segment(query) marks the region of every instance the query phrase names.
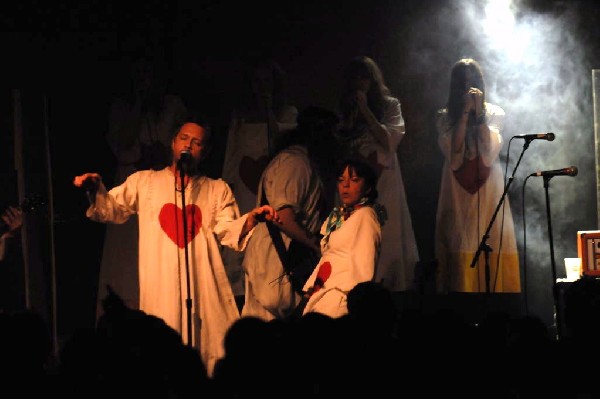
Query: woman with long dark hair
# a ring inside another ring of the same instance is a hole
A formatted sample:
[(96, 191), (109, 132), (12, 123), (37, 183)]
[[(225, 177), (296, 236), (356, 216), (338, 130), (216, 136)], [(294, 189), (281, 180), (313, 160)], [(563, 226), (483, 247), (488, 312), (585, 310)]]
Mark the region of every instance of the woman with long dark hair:
[(351, 60), (344, 72), (343, 86), (339, 106), (341, 115), (340, 140), (345, 149), (347, 156), (358, 156), (367, 160), (378, 176), (377, 188), (380, 202), (387, 210), (389, 221), (382, 229), (381, 255), (374, 280), (381, 283), (391, 291), (406, 291), (414, 288), (414, 270), (419, 258), (418, 251), (397, 154), (398, 145), (406, 133), (399, 100), (391, 94), (385, 83), (382, 73), (375, 61), (364, 55)]
[(439, 292), (486, 292), (488, 283), (490, 292), (520, 292), (520, 271), (513, 220), (508, 197), (506, 197), (490, 232), (487, 243), (491, 250), (489, 260), (488, 281), (486, 277), (485, 252), (481, 254), (475, 267), (470, 267), (480, 243), (504, 190), (504, 176), (498, 160), (503, 141), (501, 135), (505, 114), (502, 108), (485, 100), (485, 86), (481, 66), (474, 59), (464, 58), (455, 63), (451, 71), (450, 90), (446, 106), (436, 114), (436, 123), (438, 134), (438, 142), (445, 159), (442, 174), (436, 221), (436, 256), (438, 263), (436, 283)]

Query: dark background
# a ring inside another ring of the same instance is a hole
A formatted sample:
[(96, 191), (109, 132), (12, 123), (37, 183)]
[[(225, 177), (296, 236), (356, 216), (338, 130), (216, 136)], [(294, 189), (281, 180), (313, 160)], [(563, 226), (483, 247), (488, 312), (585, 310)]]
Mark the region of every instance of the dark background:
[[(437, 146), (433, 114), (446, 103), (451, 65), (462, 56), (477, 58), (482, 64), (487, 85), (487, 99), (502, 106), (507, 112), (502, 160), (510, 177), (523, 150), (523, 140), (509, 141), (516, 134), (555, 132), (557, 139), (552, 142), (536, 140), (524, 152), (508, 193), (515, 221), (522, 260), (524, 305), (528, 311), (553, 324), (553, 253), (558, 278), (564, 276), (563, 257), (577, 257), (576, 231), (597, 229), (596, 158), (593, 112), (592, 70), (600, 67), (598, 8), (593, 1), (521, 1), (513, 4), (509, 20), (503, 12), (486, 10), (485, 1), (408, 1), (374, 0), (361, 3), (307, 0), (293, 3), (182, 0), (166, 2), (153, 0), (141, 2), (91, 1), (24, 1), (4, 4), (0, 20), (1, 69), (3, 82), (1, 152), (3, 207), (30, 193), (41, 193), (49, 199), (46, 209), (28, 214), (27, 233), (30, 270), (0, 270), (10, 309), (26, 302), (52, 316), (59, 336), (66, 336), (76, 328), (94, 326), (98, 270), (105, 226), (85, 220), (86, 196), (70, 184), (74, 176), (90, 170), (103, 174), (109, 184), (116, 164), (105, 140), (111, 97), (127, 85), (126, 63), (138, 54), (152, 54), (170, 61), (174, 90), (181, 94), (189, 107), (210, 119), (217, 136), (212, 173), (217, 176), (229, 116), (240, 89), (245, 60), (256, 53), (274, 57), (287, 73), (290, 102), (300, 109), (312, 104), (334, 109), (343, 66), (354, 55), (365, 54), (377, 60), (394, 95), (400, 99), (407, 132), (398, 151), (421, 259), (433, 260), (433, 242), (439, 180), (443, 160)], [(547, 202), (541, 178), (525, 179), (534, 171), (559, 169), (573, 165), (580, 169), (577, 178), (559, 176), (550, 180)], [(22, 154), (23, 167), (15, 167)], [(17, 137), (23, 137), (22, 151)], [(552, 228), (549, 232), (549, 208)]]

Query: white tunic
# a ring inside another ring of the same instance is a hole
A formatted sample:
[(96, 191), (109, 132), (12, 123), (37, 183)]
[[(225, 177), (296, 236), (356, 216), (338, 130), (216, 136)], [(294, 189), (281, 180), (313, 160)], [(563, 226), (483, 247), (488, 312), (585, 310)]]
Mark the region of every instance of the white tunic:
[[(317, 291), (310, 297), (304, 310), (304, 314), (311, 312), (318, 312), (334, 317), (339, 317), (348, 313), (347, 306), (347, 295), (350, 290), (359, 283), (373, 280), (376, 274), (376, 266), (379, 255), (382, 234), (376, 213), (372, 207), (366, 206), (355, 210), (347, 220), (342, 223), (341, 227), (330, 234), (328, 240), (324, 238), (321, 242), (322, 254), (319, 264), (315, 269), (304, 287), (305, 292), (314, 285), (319, 269), (324, 263), (329, 262), (331, 269), (331, 274), (326, 280), (322, 288)], [(321, 234), (325, 235), (327, 222), (322, 225)]]
[[(187, 114), (187, 108), (179, 96), (167, 94), (164, 98), (163, 105), (157, 113), (151, 112), (137, 113), (133, 104), (123, 98), (117, 98), (111, 106), (108, 126), (107, 141), (117, 162), (113, 185), (121, 184), (132, 173), (139, 170), (139, 163), (145, 163), (143, 147), (158, 143), (169, 154), (172, 136), (180, 124), (184, 122)], [(102, 314), (102, 301), (107, 294), (106, 285), (110, 285), (122, 298), (129, 307), (139, 308), (138, 247), (138, 224), (137, 217), (131, 217), (127, 222), (117, 225), (111, 224), (106, 227), (102, 257), (99, 273), (97, 308), (97, 318)], [(131, 123), (132, 118), (137, 118), (138, 123)]]
[[(257, 226), (246, 250), (243, 264), (246, 275), (246, 287), (245, 304), (242, 312), (242, 316), (254, 316), (269, 320), (287, 317), (297, 304), (299, 297), (294, 291), (284, 272), (283, 266), (276, 251), (266, 225), (262, 223)], [(294, 145), (280, 152), (270, 163), (264, 173), (260, 184), (257, 205), (261, 203), (263, 186), (270, 205), (277, 210), (287, 206), (291, 207), (298, 216), (298, 221), (310, 231), (315, 234), (320, 226), (319, 214), (321, 195), (321, 180), (311, 165), (305, 146)], [(284, 243), (288, 248), (290, 240), (288, 236), (281, 233)]]
[(405, 192), (404, 184), (397, 154), (397, 149), (405, 133), (405, 128), (399, 101), (393, 97), (387, 97), (381, 124), (388, 134), (388, 149), (384, 149), (367, 130), (357, 137), (350, 140), (349, 145), (351, 150), (358, 153), (369, 161), (379, 175), (377, 190), (379, 194), (377, 201), (387, 209), (388, 219), (382, 228), (381, 254), (376, 272), (375, 280), (391, 291), (404, 291), (414, 288), (414, 270), (419, 259), (419, 255)]
[[(234, 112), (229, 125), (222, 173), (222, 177), (230, 186), (235, 195), (241, 214), (246, 213), (255, 207), (257, 198), (258, 186), (261, 175), (269, 161), (269, 153), (268, 126), (266, 122), (249, 122)], [(245, 291), (245, 275), (242, 268), (243, 253), (224, 248), (222, 254), (226, 269), (235, 295), (243, 295)], [(296, 125), (297, 108), (291, 106), (286, 106), (279, 119), (278, 126), (280, 133), (293, 129)]]
[[(468, 131), (465, 141), (464, 152), (453, 152), (451, 143), (452, 135), (446, 110), (440, 110), (437, 115), (438, 143), (445, 159), (442, 174), (436, 220), (436, 236), (435, 248), (438, 264), (436, 284), (439, 292), (486, 292), (485, 253), (482, 252), (475, 267), (471, 268), (471, 263), (503, 193), (505, 185), (503, 171), (498, 160), (503, 141), (500, 133), (503, 126), (505, 114), (503, 108), (486, 102), (487, 123), (489, 128), (489, 148), (485, 147), (480, 137)], [(497, 215), (486, 242), (491, 247), (489, 276), (490, 292), (520, 292), (520, 278), (519, 261), (513, 219), (508, 194)], [(477, 180), (466, 178), (469, 174), (474, 177), (478, 173)], [(476, 162), (479, 155), (480, 163)]]
[[(182, 211), (182, 195), (175, 188), (175, 177), (169, 168), (159, 171), (148, 170), (132, 173), (124, 183), (112, 189), (107, 194), (105, 187), (101, 186), (92, 205), (86, 213), (89, 218), (98, 222), (123, 223), (133, 214), (137, 214), (139, 222), (139, 264), (140, 310), (159, 317), (181, 334), (184, 342), (188, 342), (188, 322), (186, 302), (188, 289)], [(238, 239), (247, 215), (241, 217), (234, 197), (229, 187), (224, 181), (203, 177), (194, 177), (185, 189), (185, 199), (188, 224), (189, 293), (191, 301), (192, 344), (200, 349), (202, 357), (210, 375), (216, 361), (224, 355), (223, 339), (228, 327), (240, 317), (220, 255), (219, 243), (239, 250), (243, 249), (252, 233), (249, 233), (241, 243)]]

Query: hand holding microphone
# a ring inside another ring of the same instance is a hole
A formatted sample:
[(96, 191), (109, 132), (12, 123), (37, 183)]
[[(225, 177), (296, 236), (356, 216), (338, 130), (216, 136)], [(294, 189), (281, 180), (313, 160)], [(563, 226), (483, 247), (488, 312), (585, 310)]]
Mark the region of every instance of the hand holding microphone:
[(472, 113), (476, 117), (482, 114), (483, 110), (483, 92), (477, 88), (471, 86), (465, 94), (465, 104), (464, 113)]

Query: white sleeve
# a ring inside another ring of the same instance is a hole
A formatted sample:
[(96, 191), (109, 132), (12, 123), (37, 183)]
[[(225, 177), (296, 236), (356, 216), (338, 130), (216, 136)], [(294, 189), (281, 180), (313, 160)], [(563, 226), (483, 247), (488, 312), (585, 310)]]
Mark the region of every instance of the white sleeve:
[(96, 193), (94, 200), (86, 212), (86, 216), (92, 220), (97, 222), (119, 224), (125, 223), (131, 215), (137, 213), (137, 187), (140, 177), (140, 172), (136, 172), (128, 177), (125, 182), (107, 192), (106, 188), (102, 182)]

